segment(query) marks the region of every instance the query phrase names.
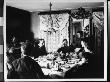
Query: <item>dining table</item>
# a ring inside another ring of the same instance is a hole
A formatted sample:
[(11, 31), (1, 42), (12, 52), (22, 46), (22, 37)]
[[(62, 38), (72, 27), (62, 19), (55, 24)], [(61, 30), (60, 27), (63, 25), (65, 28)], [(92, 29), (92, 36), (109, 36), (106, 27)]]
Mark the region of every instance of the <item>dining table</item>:
[(63, 78), (64, 78), (65, 75), (67, 71), (76, 66), (77, 66), (80, 61), (80, 59), (76, 57), (74, 56), (76, 56), (74, 52), (73, 54), (68, 54), (73, 56), (70, 57), (65, 59), (60, 58), (62, 57), (60, 56), (55, 56), (54, 54), (50, 54), (42, 56), (40, 56), (34, 60), (40, 65), (40, 66), (44, 74), (45, 75), (49, 75), (49, 76), (53, 75), (57, 75)]

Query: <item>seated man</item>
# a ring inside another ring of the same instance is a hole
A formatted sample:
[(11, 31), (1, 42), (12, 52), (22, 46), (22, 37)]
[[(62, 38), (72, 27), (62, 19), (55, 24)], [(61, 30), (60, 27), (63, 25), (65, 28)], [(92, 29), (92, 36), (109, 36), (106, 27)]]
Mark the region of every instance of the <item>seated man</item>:
[(74, 52), (75, 46), (76, 37), (77, 36), (73, 35), (73, 40), (70, 46), (69, 45), (69, 50), (70, 52)]
[(33, 48), (32, 44), (28, 43), (24, 43), (24, 45), (23, 43), (21, 47), (22, 53), (22, 57), (18, 59), (14, 60), (10, 66), (10, 67), (7, 77), (9, 79), (40, 79), (44, 78), (44, 75), (38, 63), (31, 58), (32, 57), (31, 52)]
[(83, 32), (82, 31), (78, 31), (76, 35), (75, 42), (75, 47), (80, 48), (82, 47), (81, 43), (83, 39)]
[(63, 46), (56, 51), (60, 53), (61, 52), (65, 54), (69, 52), (69, 46), (67, 45), (68, 43), (67, 39), (64, 39), (62, 45)]
[(82, 31), (78, 31), (77, 34), (77, 36), (75, 42), (75, 49), (74, 49), (77, 54), (79, 54), (81, 52), (91, 52), (88, 48), (87, 41), (85, 41), (85, 39), (83, 37), (83, 32)]

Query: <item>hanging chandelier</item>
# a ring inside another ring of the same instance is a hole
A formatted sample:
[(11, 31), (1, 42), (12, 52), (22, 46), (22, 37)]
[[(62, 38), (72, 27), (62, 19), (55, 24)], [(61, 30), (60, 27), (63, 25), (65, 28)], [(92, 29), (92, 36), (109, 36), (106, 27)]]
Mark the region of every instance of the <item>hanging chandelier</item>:
[(72, 13), (71, 15), (73, 18), (80, 19), (85, 19), (91, 17), (91, 12), (84, 9), (84, 8), (81, 7), (77, 9), (77, 11)]
[(49, 16), (49, 20), (48, 20), (50, 25), (49, 26), (51, 27), (48, 28), (48, 32), (53, 33), (51, 32), (56, 32), (56, 31), (53, 26), (54, 22), (53, 24), (52, 14), (52, 11), (51, 6), (52, 8), (52, 4), (51, 1), (49, 5), (50, 7)]
[(53, 27), (53, 22), (51, 12), (52, 3), (50, 2), (49, 6), (50, 4), (50, 26)]

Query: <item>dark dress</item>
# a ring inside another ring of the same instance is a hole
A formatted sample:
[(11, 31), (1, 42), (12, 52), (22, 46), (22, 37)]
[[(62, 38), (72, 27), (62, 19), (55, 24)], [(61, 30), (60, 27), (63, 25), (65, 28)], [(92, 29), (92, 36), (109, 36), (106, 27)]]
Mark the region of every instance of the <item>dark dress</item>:
[(96, 70), (95, 66), (96, 67), (95, 63), (96, 63), (94, 60), (95, 58), (93, 54), (86, 52), (88, 53), (83, 53), (87, 56), (85, 57), (89, 60), (87, 62), (81, 65), (82, 66), (77, 65), (69, 70), (65, 73), (65, 78), (95, 78), (97, 75)]
[(13, 52), (14, 53), (12, 53), (14, 58), (17, 59), (21, 57), (20, 53), (21, 55), (21, 46), (19, 42), (16, 42), (12, 44)]
[(39, 52), (39, 54), (40, 56), (48, 54), (47, 53), (45, 46), (43, 44), (43, 46), (38, 48)]
[(8, 73), (7, 78), (10, 79), (40, 79), (44, 78), (44, 75), (41, 69), (41, 68), (38, 63), (34, 61), (34, 60), (27, 56), (24, 57), (19, 59), (18, 59), (12, 62), (11, 67), (11, 68)]
[(45, 46), (39, 47), (37, 44), (33, 50), (33, 54), (35, 58), (39, 57), (40, 56), (46, 55), (47, 53)]
[(20, 46), (19, 48), (14, 48), (13, 51), (13, 55), (15, 59), (21, 58), (21, 54), (20, 56), (21, 52)]

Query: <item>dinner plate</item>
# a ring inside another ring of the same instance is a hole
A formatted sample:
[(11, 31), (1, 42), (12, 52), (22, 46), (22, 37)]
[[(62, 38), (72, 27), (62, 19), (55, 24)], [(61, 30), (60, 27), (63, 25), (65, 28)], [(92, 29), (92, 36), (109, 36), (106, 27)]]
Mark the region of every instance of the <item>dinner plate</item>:
[(69, 64), (74, 64), (76, 62), (66, 62)]
[(67, 68), (70, 68), (70, 66), (68, 64), (63, 67)]

